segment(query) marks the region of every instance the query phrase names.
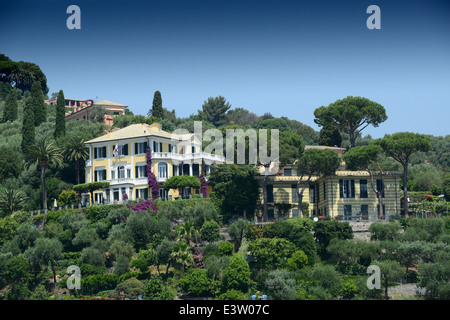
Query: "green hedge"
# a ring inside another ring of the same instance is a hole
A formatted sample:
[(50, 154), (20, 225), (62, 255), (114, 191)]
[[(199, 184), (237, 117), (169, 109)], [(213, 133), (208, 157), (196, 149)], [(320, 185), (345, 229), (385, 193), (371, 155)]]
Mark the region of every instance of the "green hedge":
[(102, 219), (107, 218), (109, 212), (115, 209), (123, 207), (125, 205), (119, 204), (111, 204), (107, 205), (97, 205), (83, 208), (84, 213), (85, 212), (87, 220), (88, 219), (93, 223), (97, 222)]

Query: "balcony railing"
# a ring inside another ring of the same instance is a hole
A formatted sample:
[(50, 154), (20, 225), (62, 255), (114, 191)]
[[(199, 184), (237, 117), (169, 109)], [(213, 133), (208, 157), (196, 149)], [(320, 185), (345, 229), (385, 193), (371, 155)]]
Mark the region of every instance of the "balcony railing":
[[(181, 154), (169, 152), (152, 152), (152, 158), (157, 159), (169, 159), (181, 161), (196, 160), (203, 159), (213, 161), (225, 162), (225, 156), (201, 152), (195, 153)], [(85, 163), (85, 167), (92, 167), (92, 160), (88, 159)], [(104, 160), (110, 158), (102, 158), (98, 160)], [(127, 155), (123, 157), (128, 157)]]
[(147, 179), (146, 177), (142, 177), (140, 178), (118, 178), (109, 180), (105, 180), (105, 181), (109, 181), (111, 186), (115, 185), (124, 184), (131, 184), (138, 185), (145, 184), (147, 183)]
[(153, 152), (152, 154), (152, 158), (159, 159), (170, 159), (182, 161), (189, 160), (204, 159), (223, 162), (225, 161), (225, 157), (221, 155), (212, 154), (208, 153), (200, 152), (195, 153), (181, 154), (169, 152)]

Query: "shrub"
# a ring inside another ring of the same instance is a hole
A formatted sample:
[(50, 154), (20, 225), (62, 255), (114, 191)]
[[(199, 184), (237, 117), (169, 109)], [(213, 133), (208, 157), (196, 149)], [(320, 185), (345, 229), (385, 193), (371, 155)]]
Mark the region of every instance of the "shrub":
[(278, 267), (282, 268), (285, 267), (287, 260), (292, 254), (295, 250), (295, 245), (289, 241), (285, 239), (273, 238), (274, 239), (266, 238), (259, 238), (249, 243), (248, 249), (255, 262), (254, 263), (257, 268), (269, 268), (273, 269)]
[(265, 282), (266, 291), (268, 296), (271, 300), (293, 300), (297, 297), (296, 281), (293, 277), (287, 270), (283, 269), (275, 270), (269, 273)]
[(318, 221), (313, 225), (314, 236), (316, 240), (318, 253), (322, 256), (323, 259), (327, 259), (328, 257), (326, 249), (330, 242), (332, 238), (336, 238), (344, 240), (353, 238), (353, 231), (351, 227), (348, 222), (330, 221)]
[(334, 267), (330, 265), (316, 265), (308, 271), (308, 276), (313, 279), (316, 285), (315, 284), (314, 288), (322, 288), (324, 290), (319, 292), (324, 294), (324, 296), (318, 295), (319, 291), (312, 294), (317, 296), (322, 299), (329, 299), (337, 296), (341, 294), (342, 286), (342, 279), (337, 275)]
[(439, 263), (424, 263), (419, 266), (419, 271), (421, 275), (421, 280), (419, 283), (420, 287), (426, 288), (426, 293), (425, 295), (427, 299), (447, 300), (450, 299), (450, 261)]
[(96, 266), (104, 266), (105, 264), (105, 259), (103, 255), (99, 250), (92, 247), (87, 247), (82, 250), (81, 255), (81, 259), (82, 263), (90, 264)]
[(238, 255), (234, 255), (231, 259), (227, 267), (223, 271), (222, 283), (221, 284), (222, 292), (232, 289), (239, 290), (243, 292), (247, 292), (250, 281), (250, 274), (251, 274), (249, 266), (246, 260)]
[(190, 293), (193, 295), (200, 296), (213, 295), (217, 290), (218, 285), (217, 281), (213, 280), (208, 277), (208, 273), (206, 270), (198, 269), (190, 269), (185, 273), (184, 277), (179, 280), (179, 284), (183, 291)]
[(144, 300), (173, 300), (176, 294), (173, 289), (171, 289), (168, 285), (164, 284), (160, 276), (154, 275), (144, 284)]
[(231, 289), (229, 290), (228, 290), (217, 297), (216, 300), (247, 300), (247, 298), (245, 294), (241, 291), (239, 290)]
[(286, 265), (286, 269), (290, 271), (295, 271), (299, 269), (303, 268), (308, 265), (308, 258), (306, 254), (302, 250), (298, 250), (294, 252), (290, 258), (288, 258)]
[(120, 255), (117, 259), (117, 260), (114, 266), (114, 274), (118, 275), (119, 276), (125, 274), (129, 271), (130, 264), (129, 260), (126, 256), (122, 255)]
[(84, 211), (87, 219), (94, 223), (102, 219), (108, 218), (109, 213), (114, 210), (122, 207), (122, 205), (116, 204), (112, 204), (108, 205), (100, 205), (92, 206), (84, 208)]
[(224, 255), (228, 255), (230, 256), (232, 255), (234, 251), (234, 247), (232, 243), (228, 241), (223, 241), (218, 243), (219, 254), (222, 256)]
[(201, 237), (202, 240), (208, 242), (215, 242), (219, 240), (220, 234), (220, 230), (219, 226), (217, 222), (213, 220), (208, 220), (210, 221), (205, 221), (200, 231)]
[(57, 200), (59, 206), (63, 207), (66, 205), (70, 206), (71, 204), (76, 205), (78, 202), (78, 193), (73, 190), (64, 190), (59, 194), (58, 198), (58, 202)]
[(369, 230), (369, 231), (371, 235), (371, 240), (377, 240), (381, 241), (386, 240), (393, 241), (397, 238), (399, 234), (400, 226), (399, 224), (395, 222), (383, 223), (377, 222), (375, 222), (370, 225)]
[(110, 292), (109, 295), (110, 297), (118, 299), (120, 298), (120, 292), (123, 291), (124, 293), (124, 297), (126, 298), (133, 299), (137, 299), (140, 295), (144, 293), (144, 284), (139, 280), (135, 277), (132, 277), (120, 283), (116, 286), (115, 290)]
[(115, 288), (119, 282), (119, 276), (115, 274), (95, 274), (97, 275), (92, 275), (84, 277), (81, 277), (81, 290), (83, 294), (95, 294), (100, 291), (107, 290), (111, 290)]
[(343, 281), (342, 290), (342, 295), (344, 299), (352, 299), (358, 292), (358, 290), (354, 280), (349, 278), (348, 278)]

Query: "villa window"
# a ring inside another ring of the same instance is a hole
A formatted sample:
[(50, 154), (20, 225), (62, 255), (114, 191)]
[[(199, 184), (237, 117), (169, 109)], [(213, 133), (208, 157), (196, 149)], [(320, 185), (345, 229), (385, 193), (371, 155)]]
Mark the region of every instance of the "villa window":
[(298, 199), (297, 185), (296, 184), (292, 184), (291, 186), (292, 196), (292, 203), (293, 203), (297, 204), (298, 202), (299, 197)]
[(182, 171), (183, 169), (183, 175), (190, 175), (190, 165), (188, 164), (183, 164)]
[(378, 191), (381, 191), (381, 194), (384, 199), (385, 194), (384, 196), (384, 188), (383, 181), (381, 179), (377, 179), (376, 182), (376, 187)]
[(355, 190), (354, 181), (353, 179), (349, 180), (340, 179), (339, 181), (340, 187), (340, 197), (343, 198), (354, 198), (355, 196)]
[(178, 170), (179, 166), (177, 165), (172, 165), (172, 168), (173, 176), (177, 176), (178, 174)]
[(153, 152), (162, 152), (162, 144), (161, 142), (159, 143), (155, 141), (153, 141)]
[(135, 154), (142, 154), (146, 153), (147, 146), (147, 142), (141, 142), (139, 143), (135, 143)]
[(167, 164), (165, 163), (159, 163), (158, 166), (158, 177), (161, 178), (168, 178), (168, 171)]
[(168, 190), (163, 189), (165, 188), (160, 188), (159, 191), (159, 196), (161, 200), (168, 200)]
[(361, 205), (361, 219), (367, 220), (368, 218), (368, 213), (369, 213), (368, 209), (368, 205), (367, 204), (363, 205), (365, 204)]
[(360, 198), (368, 198), (368, 197), (367, 180), (360, 180)]
[(104, 147), (94, 147), (94, 159), (102, 158), (106, 158), (106, 146)]
[(315, 203), (316, 199), (315, 190), (315, 186), (313, 185), (311, 185), (309, 190), (310, 192), (310, 203)]
[[(124, 156), (128, 155), (128, 144), (123, 144), (125, 145), (119, 145), (118, 148), (118, 155), (120, 156)], [(115, 153), (114, 152), (115, 145), (112, 146), (112, 150), (113, 152), (111, 153)]]
[(101, 192), (97, 192), (94, 197), (95, 203), (102, 204), (103, 204), (103, 193)]
[(120, 166), (119, 168), (118, 166), (118, 178), (120, 179), (125, 178), (125, 170), (124, 166)]
[(140, 178), (147, 177), (147, 172), (145, 164), (140, 166), (135, 166), (135, 178)]
[(274, 196), (273, 189), (273, 185), (267, 185), (267, 201), (270, 202), (274, 202)]
[(148, 199), (148, 188), (143, 188), (139, 189), (136, 189), (136, 198), (139, 199), (144, 199), (144, 200)]
[(352, 216), (352, 206), (350, 205), (344, 205), (344, 219), (346, 220), (350, 220)]
[(94, 173), (94, 180), (95, 182), (100, 181), (105, 181), (106, 179), (106, 170), (95, 170)]
[(192, 165), (193, 176), (197, 176), (197, 178), (200, 174), (200, 165), (195, 163), (193, 164)]

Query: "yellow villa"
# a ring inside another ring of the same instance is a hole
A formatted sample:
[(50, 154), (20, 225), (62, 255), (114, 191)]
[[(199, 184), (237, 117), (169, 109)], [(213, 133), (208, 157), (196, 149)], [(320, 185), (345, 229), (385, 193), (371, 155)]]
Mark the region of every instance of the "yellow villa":
[[(345, 163), (342, 159), (340, 166), (334, 175), (324, 177), (314, 176), (306, 187), (303, 195), (302, 202), (307, 204), (308, 208), (299, 212), (298, 204), (297, 183), (301, 177), (297, 173), (294, 165), (285, 166), (279, 170), (277, 174), (268, 177), (267, 187), (268, 203), (268, 216), (269, 220), (280, 217), (289, 218), (306, 215), (312, 217), (333, 218), (337, 217), (344, 220), (352, 220), (356, 219), (369, 220), (387, 219), (390, 215), (397, 214), (401, 211), (400, 206), (400, 197), (402, 193), (399, 184), (400, 180), (398, 172), (383, 172), (383, 183), (380, 175), (375, 171), (373, 178), (373, 183), (377, 190), (383, 190), (382, 195), (383, 208), (380, 214), (379, 202), (375, 192), (372, 188), (370, 176), (367, 171), (351, 171), (345, 170)], [(313, 148), (327, 148), (337, 152), (341, 159), (346, 149), (335, 147), (306, 145), (304, 149)], [(302, 188), (307, 178), (303, 177), (300, 185)], [(260, 209), (262, 206), (262, 187), (260, 193)], [(262, 209), (257, 212), (257, 216), (262, 216)]]
[[(152, 171), (155, 175), (159, 186), (159, 199), (164, 200), (190, 197), (195, 190), (188, 188), (181, 190), (165, 190), (162, 185), (170, 177), (180, 175), (200, 176), (202, 163), (205, 162), (205, 175), (209, 174), (211, 165), (225, 163), (225, 156), (202, 152), (201, 141), (194, 133), (177, 134), (164, 131), (159, 123), (150, 124), (133, 124), (121, 129), (114, 129), (104, 135), (85, 142), (89, 149), (89, 158), (86, 162), (85, 179), (87, 183), (101, 181), (109, 182), (110, 188), (94, 192), (94, 204), (120, 203), (126, 200), (149, 199), (146, 149), (150, 145), (152, 161)], [(359, 219), (368, 220), (385, 219), (390, 215), (400, 213), (400, 193), (399, 172), (384, 172), (383, 177), (384, 185), (380, 176), (375, 173), (373, 181), (377, 189), (383, 190), (383, 208), (381, 212), (378, 199), (371, 185), (371, 179), (367, 171), (347, 171), (342, 156), (346, 149), (335, 147), (306, 145), (304, 149), (313, 148), (328, 148), (336, 152), (341, 159), (340, 166), (334, 175), (324, 177), (314, 176), (305, 188), (303, 195), (303, 203), (307, 204), (303, 211), (298, 208), (297, 184), (300, 178), (293, 164), (282, 167), (275, 174), (267, 176), (268, 214), (269, 220), (275, 218), (290, 218), (301, 216), (332, 218), (338, 217), (345, 220)], [(256, 216), (262, 216), (262, 187)], [(87, 194), (83, 198), (83, 204), (90, 200)], [(264, 178), (263, 169), (261, 169), (260, 181)], [(212, 191), (212, 187), (208, 186), (207, 195)], [(299, 184), (303, 187), (305, 180)]]
[[(163, 185), (166, 180), (173, 176), (187, 174), (193, 176), (200, 176), (202, 162), (204, 162), (207, 175), (212, 164), (225, 162), (225, 158), (220, 155), (211, 154), (202, 152), (200, 139), (193, 133), (183, 134), (176, 134), (163, 131), (160, 123), (154, 123), (150, 125), (144, 124), (133, 124), (123, 128), (113, 130), (104, 135), (85, 142), (89, 149), (89, 158), (86, 162), (85, 179), (86, 183), (101, 181), (110, 182), (110, 188), (94, 192), (94, 203), (118, 203), (126, 200), (147, 199), (149, 195), (147, 172), (146, 168), (147, 160), (146, 154), (147, 146), (150, 146), (152, 159), (152, 171), (155, 175), (159, 186), (160, 199), (167, 200), (179, 197), (188, 198), (192, 191), (189, 187), (183, 190), (181, 195), (178, 190), (164, 190)], [(83, 197), (85, 203), (89, 197)]]

